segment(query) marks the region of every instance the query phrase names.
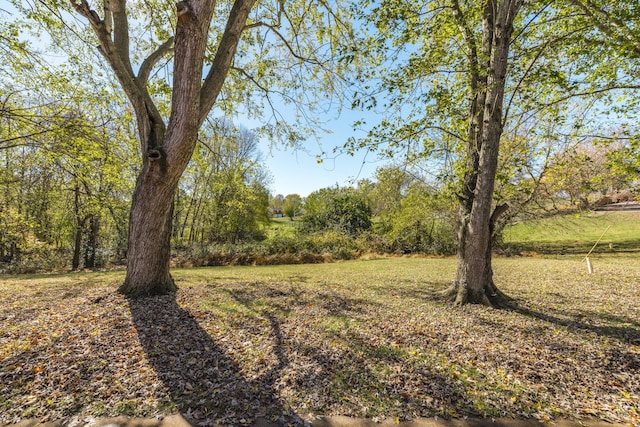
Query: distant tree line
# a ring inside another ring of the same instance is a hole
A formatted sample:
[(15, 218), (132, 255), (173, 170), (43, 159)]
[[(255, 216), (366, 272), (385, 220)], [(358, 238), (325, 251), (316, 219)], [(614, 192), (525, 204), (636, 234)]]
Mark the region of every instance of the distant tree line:
[[(334, 187), (319, 189), (304, 198), (297, 194), (271, 195), (269, 190), (270, 176), (262, 164), (256, 134), (229, 122), (219, 121), (208, 124), (180, 183), (174, 202), (172, 240), (175, 258), (186, 264), (206, 265), (233, 262), (254, 263), (261, 256), (271, 256), (269, 262), (313, 262), (354, 257), (365, 253), (420, 254), (454, 254), (456, 247), (456, 195), (444, 185), (436, 183), (406, 164), (380, 167), (372, 178), (362, 180), (352, 187)], [(135, 142), (126, 128), (127, 111), (114, 100), (109, 110), (99, 110), (100, 116), (88, 117), (81, 113), (89, 108), (78, 103), (71, 108), (55, 103), (32, 103), (31, 99), (5, 94), (5, 105), (21, 106), (22, 116), (4, 116), (0, 137), (4, 144), (0, 150), (0, 268), (4, 271), (26, 271), (109, 267), (123, 262), (126, 255), (127, 214), (131, 189), (135, 183), (134, 167), (121, 167), (135, 149)], [(537, 179), (516, 174), (498, 185), (496, 190), (522, 216), (533, 216), (556, 209), (585, 208), (608, 193), (632, 190), (639, 176), (630, 162), (626, 143), (602, 144), (585, 141), (558, 151), (546, 160), (544, 171)], [(23, 138), (19, 144), (8, 144), (14, 136), (30, 131), (22, 121), (36, 117), (51, 131)], [(284, 219), (283, 228), (278, 229), (274, 212), (281, 212)], [(116, 145), (110, 144), (113, 139), (130, 142)], [(505, 216), (504, 224), (515, 217)]]
[[(23, 18), (0, 20), (0, 235), (0, 270), (7, 271), (65, 268), (98, 268), (128, 260), (125, 293), (133, 296), (175, 290), (169, 270), (169, 249), (174, 247), (174, 258), (214, 264), (216, 256), (244, 262), (277, 262), (276, 254), (301, 255), (280, 261), (346, 258), (367, 252), (402, 253), (458, 253), (455, 303), (477, 302), (501, 305), (482, 296), (498, 294), (491, 277), (491, 246), (509, 221), (559, 208), (588, 209), (595, 202), (632, 197), (640, 175), (637, 129), (637, 83), (638, 37), (633, 28), (639, 13), (620, 1), (606, 6), (574, 0), (552, 4), (514, 0), (483, 3), (392, 1), (382, 9), (374, 2), (363, 1), (355, 8), (320, 2), (279, 3), (275, 8), (254, 8), (256, 2), (239, 0), (233, 11), (207, 0), (198, 12), (168, 3), (159, 8), (134, 7), (119, 0), (96, 12), (88, 1), (26, 5), (11, 0), (12, 10), (0, 10), (3, 18), (18, 12)], [(352, 187), (319, 189), (305, 198), (295, 194), (270, 197), (268, 172), (261, 161), (257, 140), (264, 137), (296, 147), (318, 126), (312, 113), (327, 95), (369, 111), (383, 105), (386, 112), (362, 139), (350, 138), (334, 149), (352, 153), (363, 148), (393, 162)], [(64, 64), (52, 65), (26, 41), (31, 31), (47, 31)], [(239, 111), (263, 120), (254, 133), (228, 119)], [(176, 18), (197, 12), (209, 17), (194, 34), (211, 34), (210, 39), (190, 37), (193, 21)], [(287, 124), (276, 110), (275, 97), (296, 109), (299, 120)], [(272, 223), (275, 209), (290, 220), (286, 225)], [(93, 34), (81, 43), (77, 34)], [(470, 284), (476, 295), (463, 295)]]

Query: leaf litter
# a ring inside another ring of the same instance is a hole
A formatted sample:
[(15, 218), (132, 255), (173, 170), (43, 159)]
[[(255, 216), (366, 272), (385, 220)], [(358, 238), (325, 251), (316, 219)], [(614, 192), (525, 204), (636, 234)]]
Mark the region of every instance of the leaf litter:
[[(440, 296), (452, 267), (452, 260), (402, 259), (389, 261), (383, 268), (369, 269), (363, 262), (341, 263), (326, 267), (300, 266), (275, 276), (275, 267), (250, 270), (247, 275), (214, 278), (221, 269), (181, 270), (177, 295), (128, 300), (114, 291), (120, 276), (54, 275), (31, 280), (8, 277), (0, 282), (0, 422), (8, 423), (35, 417), (43, 421), (81, 419), (116, 415), (159, 417), (179, 412), (196, 425), (249, 425), (261, 417), (287, 425), (304, 425), (316, 415), (338, 415), (405, 420), (420, 417), (499, 417), (530, 418), (548, 422), (560, 418), (591, 418), (640, 426), (640, 295), (637, 263), (623, 269), (616, 260), (597, 277), (567, 273), (565, 261), (533, 260), (497, 260), (496, 282), (518, 302), (515, 310), (495, 310), (479, 306), (452, 308)], [(436, 269), (439, 275), (417, 273)]]

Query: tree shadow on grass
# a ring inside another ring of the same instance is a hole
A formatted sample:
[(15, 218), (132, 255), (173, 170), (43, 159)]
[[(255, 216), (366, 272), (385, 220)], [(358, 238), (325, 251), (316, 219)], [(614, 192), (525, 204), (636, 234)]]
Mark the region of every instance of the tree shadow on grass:
[[(198, 323), (194, 316), (179, 306), (174, 294), (129, 300), (130, 309), (140, 342), (152, 366), (180, 412), (189, 421), (196, 425), (212, 425), (216, 423), (227, 425), (248, 425), (260, 420), (268, 420), (278, 425), (304, 425), (305, 421), (287, 408), (273, 390), (274, 373), (268, 373), (261, 378), (249, 381), (242, 375), (238, 362), (231, 358), (225, 351)], [(273, 324), (276, 339), (280, 339), (277, 325)], [(283, 361), (274, 369), (282, 369)]]
[[(298, 403), (314, 414), (338, 413), (361, 417), (395, 417), (407, 419), (437, 415), (446, 417), (454, 415), (479, 416), (465, 390), (450, 378), (432, 370), (427, 366), (410, 361), (406, 354), (378, 326), (364, 325), (351, 328), (349, 319), (367, 318), (371, 302), (365, 299), (352, 298), (330, 292), (305, 293), (294, 287), (287, 289), (272, 289), (266, 284), (245, 284), (245, 286), (226, 290), (227, 294), (254, 315), (267, 320), (276, 338), (277, 344), (273, 351), (278, 357), (279, 365), (276, 369), (280, 387), (286, 389)], [(310, 317), (312, 325), (299, 328)], [(347, 319), (336, 327), (335, 319)], [(322, 321), (328, 322), (324, 331)]]
[(421, 301), (429, 301), (439, 305), (449, 304), (449, 300), (445, 292), (447, 288), (451, 286), (451, 282), (439, 281), (440, 282), (431, 281), (427, 282), (410, 280), (403, 280), (400, 287), (390, 287), (386, 285), (372, 287), (381, 295), (387, 295), (391, 297), (400, 297), (404, 299), (413, 299)]
[[(634, 345), (640, 345), (640, 323), (637, 319), (605, 312), (583, 311), (572, 312), (550, 308), (543, 311), (533, 309), (527, 306), (527, 301), (521, 298), (509, 298), (510, 300), (505, 309), (527, 317), (534, 318), (545, 322), (575, 330), (589, 331), (598, 335), (616, 339)], [(409, 286), (392, 289), (385, 287), (380, 287), (378, 292), (388, 294), (394, 297), (400, 296), (406, 298), (432, 302), (442, 306), (451, 305), (444, 293), (447, 283), (433, 283)], [(553, 297), (562, 302), (566, 302), (566, 296), (556, 292)]]
[[(636, 319), (632, 319), (620, 316), (610, 315), (606, 313), (601, 313), (583, 312), (576, 314), (561, 312), (551, 309), (547, 312), (538, 311), (527, 307), (521, 303), (512, 305), (509, 309), (514, 311), (524, 316), (533, 318), (574, 330), (580, 330), (589, 331), (601, 336), (607, 337), (623, 341), (623, 342), (636, 345), (640, 344), (640, 326)], [(626, 325), (600, 324), (603, 322), (590, 322), (589, 319), (600, 319), (609, 322), (622, 323)]]

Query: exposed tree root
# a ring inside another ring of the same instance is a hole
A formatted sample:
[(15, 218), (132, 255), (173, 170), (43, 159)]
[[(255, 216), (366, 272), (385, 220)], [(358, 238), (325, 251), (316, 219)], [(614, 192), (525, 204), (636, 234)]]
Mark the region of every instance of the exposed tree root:
[(455, 282), (442, 293), (455, 306), (462, 306), (468, 304), (478, 304), (499, 309), (511, 309), (516, 305), (514, 300), (501, 291), (492, 283), (485, 284), (484, 288), (479, 292), (473, 292), (471, 288), (467, 285)]
[(176, 292), (178, 288), (174, 280), (170, 274), (167, 279), (168, 280), (156, 281), (152, 284), (144, 283), (132, 283), (132, 281), (126, 281), (118, 288), (118, 292), (125, 295), (129, 298), (138, 298), (159, 295), (168, 295)]

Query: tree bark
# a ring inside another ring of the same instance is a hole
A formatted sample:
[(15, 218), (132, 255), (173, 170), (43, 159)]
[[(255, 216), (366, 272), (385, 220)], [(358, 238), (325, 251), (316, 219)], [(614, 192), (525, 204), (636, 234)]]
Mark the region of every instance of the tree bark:
[(129, 297), (137, 297), (175, 292), (177, 287), (169, 271), (174, 198), (179, 179), (192, 155), (197, 140), (201, 77), (209, 24), (213, 11), (214, 1), (183, 1), (176, 4), (178, 18), (175, 37), (174, 74), (171, 112), (165, 135), (159, 135), (155, 132), (154, 115), (136, 110), (139, 123), (151, 123), (147, 137), (141, 132), (141, 140), (147, 144), (143, 149), (143, 167), (136, 184), (130, 213), (127, 264), (127, 272), (124, 282), (118, 290)]
[[(497, 307), (504, 307), (508, 301), (507, 297), (497, 289), (493, 281), (491, 241), (495, 222), (505, 208), (499, 207), (492, 213), (493, 195), (503, 121), (502, 112), (508, 62), (508, 56), (514, 19), (521, 5), (518, 0), (488, 0), (483, 15), (482, 54), (489, 59), (488, 64), (472, 56), (476, 45), (469, 41), (472, 95), (470, 103), (466, 169), (464, 174), (458, 213), (458, 232), (457, 269), (454, 285), (446, 292), (454, 303), (458, 305), (474, 303)], [(471, 26), (464, 22), (461, 11), (457, 10), (459, 26), (468, 33)]]
[(71, 270), (75, 271), (79, 269), (80, 263), (81, 245), (82, 241), (83, 227), (79, 224), (76, 225), (74, 240), (74, 246), (73, 253)]
[(86, 247), (85, 246), (84, 267), (87, 268), (91, 268), (92, 269), (96, 267), (96, 256), (98, 248), (98, 239), (100, 228), (100, 216), (95, 213), (90, 215), (88, 222), (89, 224)]
[(76, 221), (75, 227), (74, 246), (73, 251), (72, 264), (71, 269), (74, 271), (79, 269), (80, 265), (80, 260), (82, 241), (82, 237), (84, 232), (84, 228), (86, 223), (86, 217), (82, 217), (80, 211), (80, 188), (78, 183), (76, 182), (74, 189), (74, 210)]
[(129, 231), (127, 261), (127, 272), (124, 283), (119, 287), (119, 292), (131, 297), (138, 297), (171, 293), (176, 291), (177, 287), (169, 271), (170, 259), (170, 245), (173, 209), (173, 196), (177, 187), (177, 179), (168, 176), (165, 157), (161, 157), (147, 163), (138, 179), (133, 198), (129, 221)]

